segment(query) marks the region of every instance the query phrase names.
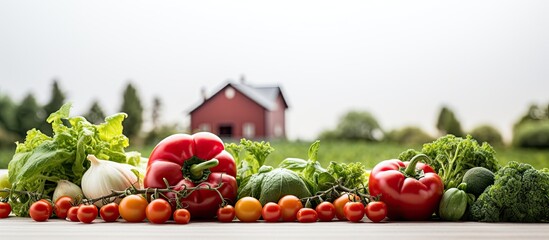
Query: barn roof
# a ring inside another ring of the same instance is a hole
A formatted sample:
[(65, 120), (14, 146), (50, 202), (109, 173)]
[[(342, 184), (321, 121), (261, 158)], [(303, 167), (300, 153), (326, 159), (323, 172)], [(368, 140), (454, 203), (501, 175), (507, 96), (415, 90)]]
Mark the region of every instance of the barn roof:
[[(215, 96), (229, 85), (264, 108), (270, 111), (275, 110), (276, 106), (276, 101), (279, 94), (281, 95), (284, 103), (284, 108), (288, 108), (288, 105), (282, 93), (281, 89), (278, 85), (266, 86), (256, 86), (245, 83), (237, 83), (229, 81), (220, 88), (215, 91), (211, 96)], [(197, 109), (210, 99), (211, 97), (191, 109), (190, 114)]]

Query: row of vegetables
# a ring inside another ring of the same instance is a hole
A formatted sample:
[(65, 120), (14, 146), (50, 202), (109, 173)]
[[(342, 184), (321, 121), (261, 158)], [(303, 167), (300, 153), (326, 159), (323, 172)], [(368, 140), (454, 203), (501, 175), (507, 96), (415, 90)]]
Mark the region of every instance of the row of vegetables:
[(480, 144), (469, 136), (464, 138), (448, 135), (426, 144), (419, 150), (406, 150), (395, 159), (379, 162), (370, 172), (360, 163), (346, 163), (330, 162), (328, 166), (322, 166), (318, 160), (319, 142), (312, 143), (308, 151), (308, 159), (286, 158), (277, 166), (264, 165), (265, 160), (274, 150), (268, 142), (256, 142), (244, 139), (237, 143), (224, 144), (219, 137), (211, 133), (175, 134), (159, 142), (147, 160), (143, 162), (139, 152), (125, 152), (129, 142), (122, 132), (122, 122), (126, 116), (122, 113), (107, 117), (104, 124), (94, 125), (81, 116), (69, 117), (71, 105), (67, 103), (47, 119), (55, 132), (51, 137), (33, 129), (28, 132), (24, 143), (18, 143), (6, 175), (0, 177), (0, 218), (8, 217), (12, 213), (17, 216), (28, 216), (37, 221), (44, 221), (52, 217), (87, 223), (93, 222), (99, 217), (106, 222), (116, 221), (121, 218), (128, 222), (164, 223), (168, 221), (183, 223), (198, 219), (215, 219), (221, 222), (241, 221), (248, 222), (262, 220), (266, 222), (289, 221), (310, 222), (340, 220), (359, 222), (443, 220), (447, 221), (524, 222), (549, 222), (549, 169), (538, 170), (525, 163), (513, 162), (500, 166), (490, 145), (486, 143)]

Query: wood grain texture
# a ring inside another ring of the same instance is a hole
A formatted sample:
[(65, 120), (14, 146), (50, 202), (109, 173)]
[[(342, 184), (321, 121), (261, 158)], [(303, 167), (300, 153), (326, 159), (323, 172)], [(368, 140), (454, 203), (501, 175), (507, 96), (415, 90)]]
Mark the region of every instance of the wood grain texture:
[(146, 223), (126, 223), (122, 221), (111, 223), (105, 223), (98, 219), (91, 224), (76, 223), (63, 220), (53, 219), (46, 222), (35, 222), (28, 218), (11, 217), (6, 219), (0, 219), (0, 233), (1, 239), (88, 239), (224, 239), (341, 239), (349, 237), (356, 239), (406, 239), (410, 240), (417, 239), (513, 239), (549, 239), (549, 223), (532, 224), (500, 223), (452, 222), (391, 222), (374, 224), (369, 222), (357, 223), (342, 222), (290, 223), (267, 223), (263, 222), (251, 223), (244, 223), (192, 222), (186, 225), (179, 225), (172, 223), (157, 225)]

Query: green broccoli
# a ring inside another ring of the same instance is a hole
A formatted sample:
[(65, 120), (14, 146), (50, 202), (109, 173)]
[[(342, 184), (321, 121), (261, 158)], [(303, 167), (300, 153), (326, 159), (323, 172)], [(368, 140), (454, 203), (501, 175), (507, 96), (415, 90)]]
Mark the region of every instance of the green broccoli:
[(424, 144), (421, 151), (410, 149), (400, 154), (398, 158), (403, 161), (407, 161), (417, 154), (422, 153), (428, 156), (431, 159), (425, 163), (432, 167), (442, 179), (446, 190), (447, 189), (458, 186), (462, 181), (463, 176), (467, 170), (476, 167), (483, 167), (488, 169), (493, 172), (499, 169), (498, 161), (495, 157), (495, 150), (489, 144), (485, 142), (481, 145), (468, 134), (465, 138), (457, 137), (450, 134), (439, 138), (431, 143)]
[(549, 221), (549, 173), (545, 170), (537, 170), (529, 164), (511, 161), (504, 167), (499, 170), (495, 175), (495, 182), (484, 191), (474, 203), (471, 207), (470, 212), (474, 220), (485, 222), (538, 222)]

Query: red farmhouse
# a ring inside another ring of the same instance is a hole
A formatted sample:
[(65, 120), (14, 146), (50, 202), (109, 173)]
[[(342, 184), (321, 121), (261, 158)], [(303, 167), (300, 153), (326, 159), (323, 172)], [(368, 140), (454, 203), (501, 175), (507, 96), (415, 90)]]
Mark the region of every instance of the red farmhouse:
[(218, 135), (223, 138), (273, 139), (286, 137), (285, 112), (288, 106), (286, 101), (279, 86), (253, 86), (241, 81), (240, 83), (228, 82), (218, 90), (214, 92), (212, 96), (208, 98), (204, 95), (204, 101), (196, 107), (190, 111), (190, 123), (192, 131), (208, 131)]

